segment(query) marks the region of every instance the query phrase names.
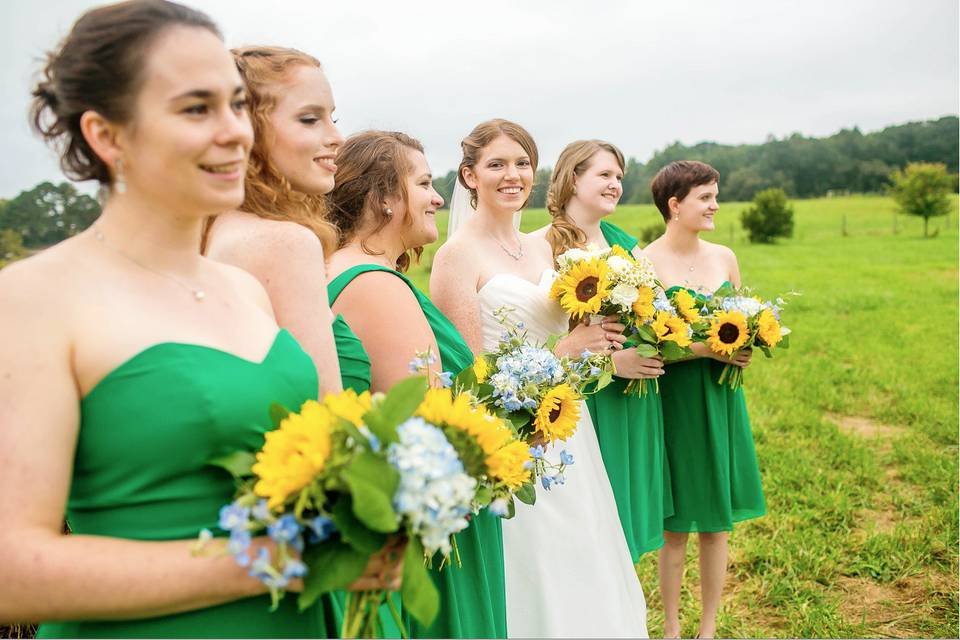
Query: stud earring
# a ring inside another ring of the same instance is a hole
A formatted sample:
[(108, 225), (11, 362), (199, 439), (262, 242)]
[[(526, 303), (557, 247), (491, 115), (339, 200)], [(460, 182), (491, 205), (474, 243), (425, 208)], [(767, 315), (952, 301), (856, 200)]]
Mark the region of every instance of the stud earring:
[(123, 164), (121, 159), (117, 159), (115, 166), (115, 174), (113, 188), (116, 193), (122, 194), (126, 192), (126, 184), (123, 169)]
[(385, 215), (392, 218), (393, 212), (391, 208), (386, 208), (385, 211)]

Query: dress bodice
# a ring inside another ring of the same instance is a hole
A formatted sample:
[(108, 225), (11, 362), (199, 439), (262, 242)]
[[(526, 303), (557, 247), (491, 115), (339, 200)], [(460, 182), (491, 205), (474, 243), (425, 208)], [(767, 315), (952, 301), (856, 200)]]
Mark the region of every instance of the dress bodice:
[(493, 314), (501, 307), (510, 307), (509, 318), (516, 322), (522, 322), (529, 338), (534, 342), (543, 343), (550, 335), (567, 333), (568, 316), (556, 301), (549, 297), (550, 288), (557, 274), (553, 269), (546, 269), (541, 274), (540, 281), (536, 284), (520, 276), (507, 272), (495, 274), (477, 291), (480, 300), (483, 336), (483, 350), (488, 351), (494, 350), (500, 341), (504, 329)]

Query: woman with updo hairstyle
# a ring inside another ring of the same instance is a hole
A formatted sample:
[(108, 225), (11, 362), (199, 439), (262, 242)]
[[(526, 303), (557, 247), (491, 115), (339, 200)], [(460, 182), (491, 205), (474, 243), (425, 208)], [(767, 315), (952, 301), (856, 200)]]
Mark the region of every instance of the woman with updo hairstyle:
[[(624, 394), (630, 379), (656, 378), (663, 373), (662, 359), (640, 357), (628, 341), (626, 348), (612, 355), (616, 373), (614, 381), (603, 389), (585, 397), (595, 427), (606, 470), (612, 485), (620, 519), (634, 563), (643, 554), (660, 548), (664, 543), (663, 518), (672, 515), (672, 500), (664, 444), (663, 417), (659, 393), (651, 389), (644, 395)], [(604, 219), (613, 213), (621, 196), (625, 164), (623, 155), (616, 146), (600, 140), (582, 140), (566, 145), (554, 167), (547, 195), (547, 206), (553, 222), (534, 233), (549, 240), (555, 257), (572, 248), (617, 246), (645, 261), (636, 238)]]
[[(502, 522), (508, 637), (646, 637), (646, 605), (617, 512), (617, 506), (589, 413), (574, 396), (538, 419), (563, 422), (573, 434), (545, 448), (547, 457), (574, 461), (568, 484), (562, 475), (542, 477), (534, 506), (517, 503), (515, 516)], [(463, 141), (458, 180), (464, 200), (470, 203), (463, 220), (456, 204), (451, 208), (456, 229), (434, 258), (430, 290), (439, 308), (448, 315), (475, 351), (495, 351), (504, 330), (497, 318), (501, 310), (522, 329), (528, 342), (544, 344), (554, 335), (563, 335), (552, 349), (557, 355), (579, 358), (583, 352), (615, 354), (622, 350), (624, 326), (613, 315), (594, 325), (577, 324), (569, 331), (569, 316), (549, 294), (556, 275), (553, 249), (542, 234), (522, 233), (514, 226), (517, 213), (527, 204), (533, 185), (538, 155), (534, 139), (522, 126), (499, 118), (478, 124)], [(530, 444), (543, 444), (535, 435)]]
[[(321, 637), (336, 634), (319, 605), (299, 614), (295, 597), (286, 598), (272, 614), (266, 586), (226, 553), (190, 554), (205, 528), (222, 537), (217, 512), (235, 495), (234, 479), (207, 461), (238, 449), (253, 450), (262, 447), (272, 401), (294, 408), (317, 396), (317, 376), (312, 361), (287, 331), (279, 330), (263, 287), (244, 271), (202, 257), (198, 251), (204, 219), (242, 204), (247, 159), (253, 141), (243, 83), (214, 23), (201, 12), (164, 0), (134, 0), (93, 9), (82, 15), (48, 61), (33, 95), (32, 115), (38, 132), (60, 151), (63, 171), (74, 180), (97, 180), (105, 194), (102, 214), (90, 229), (0, 272), (0, 449), (0, 508), (5, 515), (0, 534), (0, 622), (41, 622), (39, 637)], [(275, 551), (268, 537), (257, 537), (236, 553), (250, 557)], [(380, 567), (373, 567), (361, 588), (378, 588)], [(302, 589), (301, 581), (293, 573), (285, 577), (288, 590)], [(64, 513), (72, 534), (62, 534)]]
[(320, 393), (339, 391), (342, 387), (331, 326), (333, 319), (326, 299), (325, 257), (336, 248), (336, 230), (325, 218), (324, 196), (333, 188), (337, 169), (335, 159), (343, 140), (332, 117), (335, 107), (332, 91), (318, 59), (291, 48), (252, 46), (231, 50), (247, 89), (255, 140), (246, 174), (244, 201), (239, 208), (211, 219), (205, 234), (203, 252), (211, 258), (237, 266), (254, 275), (266, 289), (279, 324), (290, 331), (312, 357), (319, 374)]
[[(349, 136), (339, 154), (337, 184), (329, 196), (330, 219), (340, 230), (340, 247), (331, 257), (328, 268), (331, 308), (346, 321), (334, 327), (346, 386), (383, 392), (410, 375), (410, 363), (418, 354), (428, 351), (437, 359), (430, 367), (430, 379), (436, 384), (473, 364), (473, 354), (455, 327), (403, 273), (425, 245), (437, 240), (436, 211), (444, 202), (432, 185), (432, 175), (420, 142), (402, 133), (385, 131), (368, 131)], [(441, 595), (440, 612), (432, 625), (425, 627), (410, 618), (411, 637), (506, 638), (502, 544), (499, 518), (485, 510), (471, 519), (469, 527), (455, 535), (463, 566), (440, 569), (441, 563), (436, 560), (430, 573)]]

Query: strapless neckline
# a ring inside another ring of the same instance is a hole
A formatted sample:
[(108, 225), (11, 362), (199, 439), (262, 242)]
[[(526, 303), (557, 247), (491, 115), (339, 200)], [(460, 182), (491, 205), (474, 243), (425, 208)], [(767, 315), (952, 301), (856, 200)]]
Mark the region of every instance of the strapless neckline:
[(509, 272), (503, 272), (495, 274), (489, 278), (487, 280), (478, 290), (478, 293), (482, 292), (488, 285), (496, 279), (502, 277), (506, 277), (515, 279), (539, 289), (544, 285), (545, 277), (555, 275), (556, 272), (551, 268), (548, 268), (543, 270), (540, 276), (539, 281), (535, 283), (519, 275)]

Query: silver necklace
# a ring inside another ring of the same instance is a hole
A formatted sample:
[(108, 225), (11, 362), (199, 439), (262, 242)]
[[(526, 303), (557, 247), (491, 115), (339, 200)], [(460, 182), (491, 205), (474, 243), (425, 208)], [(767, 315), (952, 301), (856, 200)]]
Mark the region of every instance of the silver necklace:
[(516, 261), (519, 261), (524, 255), (521, 241), (518, 233), (516, 237), (518, 246), (518, 253), (514, 254), (489, 231), (488, 230), (488, 235), (498, 244), (505, 253)]
[(129, 261), (143, 269), (171, 280), (183, 288), (191, 292), (193, 297), (196, 302), (202, 302), (206, 297), (206, 293), (202, 289), (193, 287), (174, 276), (168, 273), (157, 270), (143, 263), (129, 255), (108, 241), (97, 225), (94, 225), (93, 229), (95, 239), (102, 244)]
[[(678, 253), (671, 248), (671, 253), (677, 258), (679, 262), (683, 263), (684, 261)], [(688, 271), (691, 273), (695, 271), (695, 263), (688, 265)], [(699, 249), (696, 250), (695, 255), (699, 255)]]

